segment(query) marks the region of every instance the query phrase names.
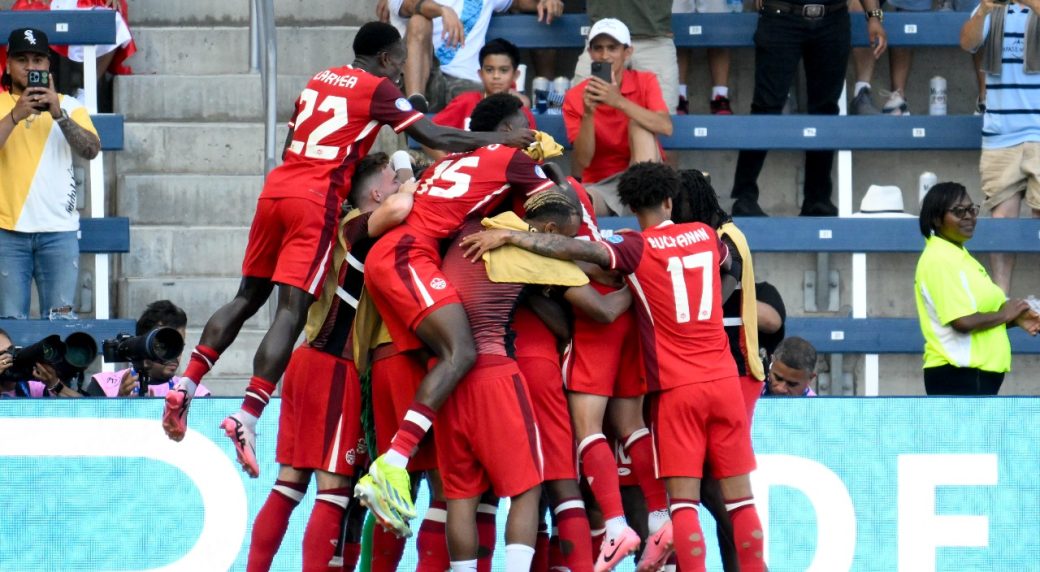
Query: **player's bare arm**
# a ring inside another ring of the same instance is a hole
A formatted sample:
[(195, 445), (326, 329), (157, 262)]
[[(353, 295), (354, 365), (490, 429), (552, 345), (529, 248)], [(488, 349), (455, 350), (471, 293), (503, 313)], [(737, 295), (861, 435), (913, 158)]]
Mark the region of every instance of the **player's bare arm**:
[(525, 299), (525, 303), (546, 326), (551, 331), (558, 341), (568, 342), (572, 336), (571, 326), (569, 318), (563, 308), (554, 300), (542, 295), (530, 295)]
[(493, 144), (503, 144), (508, 146), (523, 149), (535, 141), (534, 131), (527, 129), (487, 132), (471, 132), (437, 125), (428, 119), (423, 118), (406, 128), (407, 134), (415, 139), (421, 144), (431, 148), (453, 152), (462, 152)]
[(509, 244), (543, 256), (572, 261), (581, 260), (609, 267), (610, 259), (607, 247), (595, 242), (574, 239), (559, 235), (495, 229), (477, 233), (464, 237), (461, 242), (461, 246), (466, 249), (464, 255), (468, 259), (475, 262), (485, 253), (496, 248)]
[(368, 233), (370, 237), (377, 237), (402, 223), (411, 211), (414, 197), (414, 193), (418, 186), (418, 182), (413, 178), (401, 184), (398, 192), (386, 198), (372, 214), (368, 222)]
[(630, 291), (627, 287), (605, 294), (600, 294), (596, 289), (589, 285), (578, 287), (571, 287), (564, 294), (565, 299), (588, 316), (593, 320), (600, 323), (611, 323), (629, 308), (632, 300)]

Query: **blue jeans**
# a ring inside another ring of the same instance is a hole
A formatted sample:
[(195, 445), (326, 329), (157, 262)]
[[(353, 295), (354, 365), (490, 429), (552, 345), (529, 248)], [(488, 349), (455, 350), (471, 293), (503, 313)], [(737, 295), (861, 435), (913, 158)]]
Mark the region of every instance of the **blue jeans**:
[(28, 319), (31, 297), (30, 284), (35, 278), (42, 318), (57, 319), (76, 319), (73, 307), (79, 272), (79, 249), (77, 231), (61, 232), (23, 233), (0, 229), (0, 318)]

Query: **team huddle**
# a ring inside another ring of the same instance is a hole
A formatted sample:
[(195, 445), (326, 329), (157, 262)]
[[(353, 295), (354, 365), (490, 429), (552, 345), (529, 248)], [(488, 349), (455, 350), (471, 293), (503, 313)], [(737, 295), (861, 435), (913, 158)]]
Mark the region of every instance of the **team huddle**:
[[(371, 570), (395, 570), (412, 529), (416, 480), (426, 474), (432, 501), (418, 532), (419, 570), (489, 570), (497, 499), (510, 498), (505, 538), (506, 570), (530, 570), (546, 508), (558, 539), (549, 564), (571, 571), (608, 571), (642, 547), (637, 570), (656, 571), (670, 563), (687, 572), (705, 569), (705, 544), (696, 509), (709, 482), (721, 497), (741, 571), (765, 570), (762, 526), (754, 506), (748, 474), (755, 468), (749, 420), (763, 379), (754, 328), (740, 325), (735, 346), (723, 323), (723, 301), (743, 295), (754, 303), (754, 280), (742, 267), (747, 244), (686, 215), (691, 211), (677, 172), (662, 163), (635, 163), (619, 179), (619, 200), (636, 214), (641, 231), (600, 232), (592, 202), (581, 184), (546, 160), (561, 153), (550, 137), (532, 132), (522, 102), (510, 94), (489, 95), (474, 106), (467, 131), (437, 126), (413, 108), (397, 87), (406, 50), (393, 26), (369, 22), (355, 36), (353, 65), (326, 70), (312, 77), (297, 101), (282, 163), (266, 179), (249, 236), (239, 293), (209, 320), (181, 381), (167, 396), (162, 425), (172, 440), (182, 440), (196, 386), (278, 284), (278, 311), (260, 347), (242, 408), (222, 422), (245, 472), (258, 477), (254, 429), (280, 378), (283, 382), (276, 460), (281, 467), (271, 494), (254, 522), (248, 570), (269, 570), (289, 519), (315, 474), (319, 494), (304, 536), (303, 570), (352, 569), (358, 558), (355, 502), (367, 508), (381, 526), (372, 533)], [(417, 174), (407, 153), (369, 153), (382, 124), (447, 154)], [(645, 501), (646, 525), (625, 519), (616, 451), (624, 460)], [(372, 408), (376, 452), (368, 451), (361, 420), (365, 408)], [(371, 386), (363, 401), (361, 378), (367, 373)], [(302, 330), (307, 342), (291, 350)]]

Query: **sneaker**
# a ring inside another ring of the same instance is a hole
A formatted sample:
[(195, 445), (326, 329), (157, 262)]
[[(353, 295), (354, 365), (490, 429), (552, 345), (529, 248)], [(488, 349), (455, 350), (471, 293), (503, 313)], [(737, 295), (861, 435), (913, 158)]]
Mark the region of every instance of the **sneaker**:
[(710, 102), (710, 112), (714, 115), (733, 115), (730, 105), (730, 100), (726, 97), (719, 95), (713, 98)]
[(400, 538), (408, 538), (413, 534), (406, 520), (401, 517), (383, 498), (376, 494), (377, 486), (371, 474), (367, 474), (359, 480), (354, 489), (354, 496), (369, 510), (384, 529), (393, 533)]
[(256, 434), (253, 429), (241, 421), (235, 414), (231, 414), (220, 425), (235, 446), (237, 459), (243, 469), (251, 478), (259, 478), (259, 468), (255, 451)]
[(403, 523), (404, 528), (408, 527), (408, 521), (417, 515), (411, 496), (410, 478), (406, 469), (393, 466), (385, 461), (384, 456), (380, 456), (370, 465), (368, 474), (372, 477), (370, 488), (359, 491), (365, 495), (360, 495), (356, 487), (355, 495), (359, 497), (364, 505), (367, 502), (384, 505), (392, 509), (392, 515), (388, 512), (387, 516), (396, 516), (399, 521)]
[(674, 553), (673, 544), (673, 527), (671, 521), (669, 521), (647, 539), (641, 558), (636, 568), (637, 572), (655, 572), (666, 565), (670, 556)]
[(849, 109), (849, 113), (855, 115), (876, 115), (882, 113), (872, 101), (870, 88), (862, 88), (857, 94), (850, 103)]
[(737, 217), (768, 217), (767, 213), (765, 213), (755, 200), (737, 199), (734, 203), (731, 212), (732, 216)]
[(637, 533), (630, 527), (625, 527), (621, 534), (613, 538), (608, 537), (604, 539), (601, 545), (599, 555), (594, 567), (594, 572), (606, 572), (611, 570), (615, 567), (630, 554), (634, 553), (640, 546), (641, 540)]
[(162, 426), (168, 438), (178, 443), (184, 438), (187, 428), (187, 415), (193, 393), (183, 381), (179, 381), (175, 387), (166, 394), (162, 418)]
[(822, 202), (807, 203), (803, 205), (799, 216), (812, 217), (834, 217), (838, 215), (838, 209), (829, 199)]
[(907, 103), (902, 95), (898, 91), (888, 92), (882, 91), (882, 95), (887, 95), (888, 99), (882, 109), (882, 114), (897, 116), (906, 115), (910, 115)]
[(986, 104), (984, 99), (977, 99), (976, 107), (974, 115), (978, 116), (986, 114)]
[(687, 115), (689, 111), (689, 104), (688, 99), (684, 96), (680, 96), (678, 104), (676, 108), (676, 114), (681, 115)]

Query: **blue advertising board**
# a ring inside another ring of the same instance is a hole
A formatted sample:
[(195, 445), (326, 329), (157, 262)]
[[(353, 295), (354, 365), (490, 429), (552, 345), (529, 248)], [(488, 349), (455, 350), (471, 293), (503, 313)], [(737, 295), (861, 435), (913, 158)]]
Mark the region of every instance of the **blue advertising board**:
[[(817, 398), (813, 399), (769, 399), (759, 402), (754, 423), (754, 440), (760, 468), (752, 475), (758, 509), (767, 529), (767, 555), (771, 571), (885, 571), (1040, 570), (1040, 454), (1033, 441), (1040, 432), (1040, 398)], [(266, 498), (278, 470), (273, 460), (279, 400), (272, 400), (257, 430), (261, 477), (251, 480), (237, 468), (230, 443), (218, 426), (225, 414), (238, 408), (238, 399), (199, 399), (192, 404), (189, 435), (180, 443), (169, 442), (159, 426), (160, 400), (54, 400), (0, 400), (0, 571), (75, 570), (244, 570), (252, 522)], [(296, 511), (273, 569), (300, 570), (302, 535), (314, 496), (313, 486)], [(709, 546), (709, 570), (719, 570), (711, 517), (701, 514)], [(401, 569), (414, 569), (414, 541), (410, 541)], [(503, 501), (499, 514), (501, 533), (508, 504)]]

